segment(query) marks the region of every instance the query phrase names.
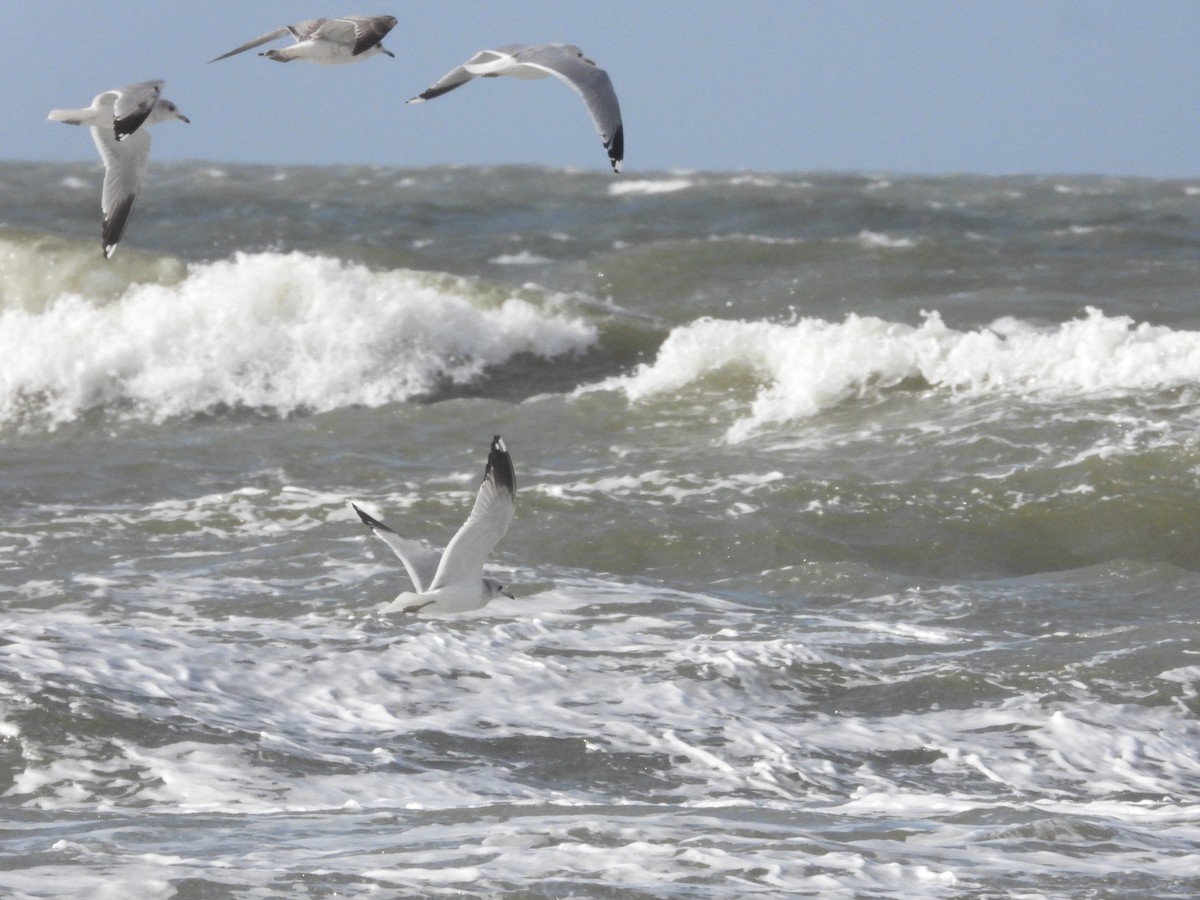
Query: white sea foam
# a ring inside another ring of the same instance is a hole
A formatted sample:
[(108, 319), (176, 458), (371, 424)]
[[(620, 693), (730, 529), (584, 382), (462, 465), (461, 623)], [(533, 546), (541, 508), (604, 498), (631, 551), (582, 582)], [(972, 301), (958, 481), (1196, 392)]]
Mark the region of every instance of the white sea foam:
[(634, 475), (614, 476), (582, 479), (566, 483), (546, 483), (535, 485), (528, 490), (563, 501), (579, 503), (601, 498), (640, 498), (652, 503), (681, 503), (691, 498), (718, 496), (723, 490), (748, 498), (764, 487), (786, 480), (786, 476), (781, 472), (731, 474), (714, 480), (690, 476), (682, 480), (663, 470), (651, 470)]
[(694, 186), (694, 182), (686, 178), (673, 178), (669, 179), (623, 181), (610, 183), (608, 190), (609, 196), (639, 195), (650, 195), (676, 192), (690, 188)]
[(910, 238), (901, 238), (893, 237), (887, 234), (863, 230), (856, 239), (860, 246), (869, 249), (910, 249), (917, 246), (918, 240)]
[[(786, 186), (792, 186), (778, 177), (759, 173), (743, 173), (730, 178), (728, 183), (732, 186), (743, 186), (769, 188), (774, 189)], [(811, 187), (810, 183), (798, 186)]]
[(299, 253), (258, 253), (190, 266), (178, 283), (131, 284), (108, 303), (70, 292), (56, 297), (39, 310), (5, 307), (0, 313), (0, 428), (17, 423), (58, 424), (99, 406), (120, 409), (125, 415), (156, 421), (223, 407), (244, 407), (284, 414), (299, 410), (325, 410), (352, 404), (376, 405), (419, 395), (445, 380), (463, 384), (521, 351), (549, 357), (584, 348), (596, 338), (593, 326), (556, 308), (555, 298), (525, 290), (498, 303), (481, 286), (466, 280), (407, 271), (375, 272), (363, 266)]
[[(956, 682), (999, 657), (1015, 668), (1043, 658), (1037, 640), (1005, 657), (1012, 631), (987, 636), (928, 612), (864, 605), (865, 620), (845, 610), (813, 616), (798, 610), (764, 628), (765, 612), (692, 595), (653, 592), (653, 614), (625, 587), (584, 582), (512, 603), (509, 611), (462, 628), (435, 621), (380, 633), (343, 615), (219, 616), (154, 588), (156, 611), (100, 617), (75, 609), (23, 611), (5, 626), (0, 665), (22, 675), (4, 682), (0, 710), (7, 720), (69, 688), (77, 700), (66, 732), (13, 724), (6, 735), (14, 772), (8, 800), (44, 814), (105, 814), (100, 824), (47, 838), (59, 855), (36, 857), (17, 875), (49, 875), (79, 859), (112, 876), (197, 877), (263, 885), (285, 873), (349, 874), (419, 890), (452, 883), (481, 894), (506, 883), (641, 884), (744, 885), (787, 891), (939, 897), (957, 883), (1009, 878), (1014, 862), (1031, 853), (1049, 873), (1123, 877), (1130, 860), (1160, 878), (1186, 877), (1195, 835), (1196, 725), (1170, 705), (1062, 697), (1073, 676), (1051, 667), (1023, 692), (1014, 668), (996, 673), (1004, 697), (983, 696), (966, 708), (924, 702), (905, 683), (937, 676), (949, 701)], [(958, 641), (965, 660), (931, 654), (928, 642)], [(148, 810), (156, 819), (118, 832), (111, 823)], [(1098, 832), (1116, 849), (1079, 856)], [(230, 848), (231, 833), (258, 836), (244, 847)], [(884, 693), (875, 703), (855, 699), (874, 690)], [(814, 836), (797, 845), (797, 826)], [(1046, 699), (1046, 683), (1064, 687)], [(1164, 852), (1144, 853), (1157, 839)]]
[(975, 394), (1009, 392), (1031, 399), (1051, 400), (1175, 388), (1200, 381), (1200, 333), (1147, 324), (1089, 309), (1083, 317), (1049, 328), (1010, 319), (999, 320), (987, 328), (964, 332), (949, 328), (935, 312), (916, 327), (874, 317), (851, 315), (840, 323), (813, 318), (784, 322), (703, 319), (675, 328), (661, 346), (656, 359), (626, 374), (580, 390), (620, 390), (634, 403), (682, 391), (723, 370), (747, 370), (759, 384), (748, 407), (726, 436), (737, 442), (764, 428), (809, 417), (853, 398), (912, 379), (920, 379), (936, 389)]
[(547, 258), (533, 253), (527, 249), (515, 254), (502, 254), (489, 259), (488, 262), (495, 265), (542, 265), (550, 262), (551, 260)]

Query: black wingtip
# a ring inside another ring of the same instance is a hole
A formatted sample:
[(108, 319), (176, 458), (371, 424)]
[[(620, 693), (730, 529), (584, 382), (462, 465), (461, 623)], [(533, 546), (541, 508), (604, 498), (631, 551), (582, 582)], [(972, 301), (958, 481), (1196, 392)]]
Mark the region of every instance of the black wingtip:
[(121, 202), (103, 222), (102, 227), (102, 246), (105, 258), (111, 258), (119, 242), (128, 223), (136, 195), (130, 195)]
[(619, 174), (623, 163), (624, 149), (623, 125), (617, 127), (617, 129), (610, 141), (605, 145), (609, 155), (614, 172)]
[(114, 119), (114, 136), (117, 141), (121, 141), (137, 130), (146, 120), (155, 106), (151, 103), (122, 118)]
[(507, 490), (510, 496), (515, 500), (516, 481), (513, 464), (502, 437), (498, 434), (493, 437), (484, 476), (485, 480), (492, 478), (498, 487)]
[(352, 507), (358, 515), (364, 524), (374, 530), (389, 532), (393, 531), (389, 527), (385, 525), (365, 512), (355, 504), (351, 502)]
[[(407, 103), (415, 103), (427, 101), (441, 96), (460, 87), (469, 82), (469, 79), (464, 81), (459, 81), (440, 88), (435, 85), (431, 86), (424, 91), (407, 101)], [(492, 72), (481, 77), (496, 77)]]

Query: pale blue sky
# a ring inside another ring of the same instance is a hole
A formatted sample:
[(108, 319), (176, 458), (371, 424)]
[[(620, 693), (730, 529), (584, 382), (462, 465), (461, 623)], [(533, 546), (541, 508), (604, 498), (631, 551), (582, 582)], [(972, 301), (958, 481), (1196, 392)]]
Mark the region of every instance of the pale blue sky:
[[(478, 49), (512, 42), (575, 42), (610, 72), (620, 98), (626, 126), (626, 178), (670, 169), (876, 172), (1087, 173), (1186, 178), (1200, 176), (1200, 3), (1189, 0), (1008, 0), (1004, 2), (872, 0), (745, 0), (739, 3), (698, 0), (512, 0), (419, 2), (390, 0), (237, 0), (6, 0), (3, 98), (0, 102), (0, 159), (93, 160), (97, 155), (86, 132), (44, 120), (52, 107), (83, 106), (99, 91), (148, 78), (166, 79), (166, 93), (193, 121), (156, 128), (154, 158), (290, 164), (528, 164), (607, 170), (606, 157), (580, 100), (559, 81), (482, 80), (429, 103), (407, 107), (404, 102)], [(401, 21), (384, 43), (397, 55), (337, 68), (275, 63), (248, 53), (209, 66), (205, 61), (273, 27), (312, 16), (351, 13), (394, 13)]]

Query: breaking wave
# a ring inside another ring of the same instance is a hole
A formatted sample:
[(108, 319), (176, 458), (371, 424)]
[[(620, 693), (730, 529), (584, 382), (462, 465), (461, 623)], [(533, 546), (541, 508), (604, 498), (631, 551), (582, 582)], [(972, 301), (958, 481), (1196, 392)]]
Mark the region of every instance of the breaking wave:
[(1056, 400), (1175, 388), (1200, 382), (1200, 332), (1172, 330), (1089, 309), (1082, 317), (1049, 328), (1014, 319), (1003, 319), (975, 331), (959, 331), (947, 326), (937, 313), (926, 313), (922, 324), (915, 326), (852, 314), (840, 323), (808, 317), (789, 322), (701, 319), (675, 328), (660, 347), (656, 358), (626, 375), (611, 378), (582, 390), (617, 390), (635, 403), (685, 391), (730, 371), (746, 373), (755, 385), (749, 403), (726, 436), (733, 441), (743, 440), (763, 428), (805, 418), (871, 392), (916, 379), (935, 389), (972, 394), (1007, 392), (1028, 398)]
[(33, 304), (6, 290), (0, 309), (0, 428), (53, 427), (100, 408), (128, 419), (156, 421), (226, 408), (247, 409), (282, 415), (360, 404), (371, 406), (420, 396), (444, 384), (466, 384), (519, 353), (550, 358), (587, 348), (597, 337), (594, 326), (564, 310), (558, 297), (529, 287), (513, 292), (464, 278), (407, 270), (379, 271), (316, 254), (263, 252), (190, 265), (182, 272), (156, 281), (107, 286), (105, 291), (68, 290)]

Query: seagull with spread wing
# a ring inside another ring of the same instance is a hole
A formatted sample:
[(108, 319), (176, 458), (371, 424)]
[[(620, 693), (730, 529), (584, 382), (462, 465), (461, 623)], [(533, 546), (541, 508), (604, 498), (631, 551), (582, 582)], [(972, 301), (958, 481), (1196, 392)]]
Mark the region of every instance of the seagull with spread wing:
[(420, 541), (405, 538), (352, 503), (353, 508), (363, 522), (396, 553), (410, 576), (415, 592), (403, 592), (381, 612), (459, 613), (479, 609), (499, 595), (513, 597), (499, 581), (483, 577), (483, 566), (494, 547), (507, 531), (515, 511), (515, 474), (511, 458), (501, 437), (497, 434), (492, 441), (483, 479), (470, 515), (442, 553)]
[(513, 44), (478, 52), (468, 60), (448, 73), (423, 92), (406, 102), (417, 103), (440, 96), (479, 76), (486, 77), (508, 76), (528, 80), (554, 76), (565, 82), (581, 96), (600, 135), (614, 171), (620, 173), (623, 161), (624, 144), (623, 127), (619, 103), (608, 73), (585, 55), (578, 46), (555, 43), (539, 45)]
[(88, 126), (105, 167), (101, 201), (103, 219), (102, 230), (102, 249), (106, 259), (111, 257), (126, 228), (140, 185), (147, 168), (151, 142), (148, 126), (175, 119), (190, 122), (172, 102), (162, 97), (163, 80), (151, 80), (104, 92), (95, 97), (90, 107), (79, 109), (55, 109), (48, 114), (48, 120)]
[(335, 18), (315, 18), (280, 27), (210, 61), (215, 62), (257, 47), (280, 38), (291, 36), (296, 43), (280, 49), (270, 49), (258, 55), (281, 62), (300, 60), (323, 65), (331, 65), (357, 62), (378, 54), (395, 55), (381, 45), (381, 40), (397, 23), (396, 17), (388, 15), (370, 16), (351, 15)]

